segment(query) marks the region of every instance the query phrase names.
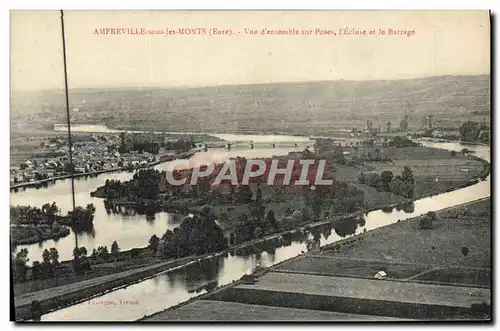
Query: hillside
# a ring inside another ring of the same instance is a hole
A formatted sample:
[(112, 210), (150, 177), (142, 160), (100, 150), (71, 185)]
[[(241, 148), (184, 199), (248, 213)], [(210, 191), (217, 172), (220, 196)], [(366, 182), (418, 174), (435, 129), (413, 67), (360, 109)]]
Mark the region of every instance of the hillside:
[[(427, 78), (385, 81), (331, 81), (263, 84), (177, 89), (146, 88), (142, 89), (74, 89), (70, 91), (70, 103), (79, 109), (78, 115), (93, 119), (105, 119), (110, 126), (131, 128), (136, 127), (177, 131), (181, 130), (198, 131), (224, 131), (228, 132), (243, 131), (326, 132), (334, 128), (363, 128), (367, 119), (371, 119), (375, 128), (391, 120), (395, 128), (406, 113), (409, 117), (410, 127), (418, 128), (424, 114), (433, 114), (435, 124), (445, 126), (456, 125), (467, 119), (483, 120), (485, 116), (473, 116), (473, 112), (490, 111), (490, 76), (441, 76)], [(12, 95), (13, 112), (26, 112), (35, 113), (43, 111), (64, 112), (64, 97), (62, 91), (45, 91), (29, 97)]]

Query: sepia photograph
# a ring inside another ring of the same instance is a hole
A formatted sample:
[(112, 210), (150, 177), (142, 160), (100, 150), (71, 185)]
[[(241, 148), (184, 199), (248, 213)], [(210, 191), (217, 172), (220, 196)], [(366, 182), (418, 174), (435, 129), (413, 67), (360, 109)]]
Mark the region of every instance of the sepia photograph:
[(492, 112), (491, 43), (492, 13), (487, 10), (227, 10), (10, 10), (10, 121), (9, 125), (10, 227), (10, 298), (11, 322), (28, 322), (359, 322), (470, 321), (492, 323), (492, 231), (491, 172)]

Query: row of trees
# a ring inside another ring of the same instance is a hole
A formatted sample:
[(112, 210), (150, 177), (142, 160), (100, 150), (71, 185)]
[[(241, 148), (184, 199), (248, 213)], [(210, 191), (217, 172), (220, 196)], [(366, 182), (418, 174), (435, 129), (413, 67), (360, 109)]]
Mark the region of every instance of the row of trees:
[(96, 191), (92, 193), (93, 196), (97, 196), (101, 198), (112, 199), (120, 198), (125, 199), (156, 199), (160, 191), (160, 187), (162, 183), (165, 183), (166, 179), (166, 173), (153, 169), (143, 169), (135, 173), (130, 181), (122, 182), (118, 180), (106, 180), (104, 186), (100, 187)]
[(93, 230), (93, 220), (96, 208), (93, 204), (89, 204), (84, 208), (80, 206), (76, 207), (74, 211), (69, 211), (65, 217), (60, 215), (60, 209), (54, 201), (52, 204), (46, 203), (40, 208), (28, 206), (22, 206), (10, 207), (11, 217), (11, 222), (14, 224), (24, 225), (43, 226), (40, 228), (44, 229), (43, 225), (47, 226), (45, 228), (51, 230), (56, 233), (61, 229), (60, 224), (72, 227), (76, 232), (89, 231)]
[(415, 181), (414, 178), (413, 173), (410, 167), (405, 166), (403, 170), (401, 175), (394, 176), (393, 172), (388, 170), (381, 172), (381, 174), (373, 173), (366, 173), (361, 172), (358, 176), (358, 182), (375, 188), (380, 191), (391, 192), (395, 194), (410, 198), (414, 198), (414, 185)]
[[(178, 152), (184, 152), (189, 150), (195, 146), (195, 143), (189, 139), (179, 139), (172, 141), (164, 141), (163, 136), (159, 136), (147, 134), (127, 134), (123, 132), (120, 135), (120, 143), (116, 150), (121, 153), (128, 153), (132, 151), (138, 151), (139, 153), (146, 152), (153, 154), (158, 154), (161, 147), (167, 150), (174, 150)], [(117, 146), (110, 146), (111, 149), (115, 147)], [(163, 139), (163, 141), (159, 141), (158, 139)]]
[(51, 223), (57, 220), (60, 215), (60, 210), (54, 201), (52, 204), (46, 203), (41, 208), (28, 206), (11, 206), (10, 208), (11, 222), (18, 224), (31, 224), (36, 225), (42, 223), (51, 225)]
[[(33, 280), (49, 278), (58, 276), (58, 269), (60, 268), (59, 255), (57, 248), (51, 248), (49, 249), (45, 249), (42, 253), (42, 262), (38, 261), (34, 261), (31, 270), (31, 279)], [(28, 262), (29, 262), (28, 253), (28, 249), (22, 248), (12, 259), (14, 282), (22, 282), (27, 280)], [(78, 273), (87, 270), (91, 270), (90, 262), (87, 256), (88, 253), (86, 248), (82, 246), (73, 250), (73, 254), (74, 258), (72, 262), (73, 270)], [(120, 251), (118, 243), (114, 241), (111, 246), (111, 252), (109, 252), (107, 246), (101, 246), (94, 248), (91, 256), (96, 259), (101, 259), (107, 262), (111, 256), (114, 258), (116, 264), (116, 259)]]
[(414, 147), (418, 147), (420, 145), (419, 144), (405, 137), (401, 137), (397, 136), (388, 142), (388, 146), (400, 148)]
[[(266, 216), (266, 204), (262, 196), (262, 189), (258, 186), (255, 192), (255, 197), (249, 186), (245, 185), (244, 191), (240, 191), (241, 199), (237, 198), (243, 203), (247, 203), (249, 208), (249, 214), (244, 213), (239, 216), (236, 223), (234, 231), (229, 238), (229, 244), (237, 244), (254, 239), (258, 239), (266, 234), (274, 233), (288, 228), (292, 228), (312, 220), (310, 209), (315, 217), (319, 218), (323, 216), (327, 217), (330, 215), (352, 213), (359, 209), (362, 205), (363, 199), (363, 192), (344, 183), (339, 183), (334, 188), (330, 187), (319, 187), (313, 190), (306, 186), (303, 194), (305, 206), (302, 210), (293, 210), (289, 208), (285, 211), (283, 219), (277, 220), (273, 210), (269, 210)], [(173, 232), (168, 230), (162, 239), (153, 235), (150, 240), (149, 245), (155, 252), (162, 241), (167, 243), (168, 256), (172, 257), (177, 255), (179, 250), (185, 252), (186, 248), (177, 248), (176, 245), (192, 245), (192, 241), (184, 242), (172, 239), (176, 231)], [(202, 211), (206, 208), (210, 209), (210, 206), (203, 206), (201, 214), (202, 218), (214, 214), (209, 211)], [(219, 218), (222, 221), (227, 221), (227, 213), (222, 213)], [(225, 241), (221, 234), (220, 239)]]
[(488, 126), (484, 123), (481, 124), (473, 121), (469, 121), (462, 124), (459, 129), (460, 135), (461, 140), (471, 142), (476, 142), (478, 141), (484, 143), (489, 143), (490, 139), (490, 132)]

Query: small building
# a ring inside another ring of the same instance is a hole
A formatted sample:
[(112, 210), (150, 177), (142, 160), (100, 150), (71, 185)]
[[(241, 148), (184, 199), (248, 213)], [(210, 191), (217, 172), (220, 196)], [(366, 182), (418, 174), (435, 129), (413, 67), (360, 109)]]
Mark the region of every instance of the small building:
[(387, 277), (387, 273), (381, 270), (382, 271), (378, 271), (374, 276), (374, 279), (380, 279), (378, 280), (386, 279)]

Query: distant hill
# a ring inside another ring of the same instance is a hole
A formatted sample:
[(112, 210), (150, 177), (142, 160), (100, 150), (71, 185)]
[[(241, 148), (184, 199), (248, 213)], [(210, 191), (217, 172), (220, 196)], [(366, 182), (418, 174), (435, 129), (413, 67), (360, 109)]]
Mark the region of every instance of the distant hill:
[[(409, 117), (410, 127), (419, 125), (424, 114), (433, 114), (435, 124), (453, 125), (461, 122), (464, 118), (475, 117), (481, 120), (490, 112), (490, 76), (444, 76), (414, 79), (383, 81), (349, 81), (345, 80), (331, 81), (262, 84), (178, 89), (147, 88), (141, 89), (126, 88), (116, 89), (70, 89), (71, 108), (79, 108), (79, 113), (93, 119), (104, 119), (113, 127), (141, 128), (180, 131), (243, 131), (324, 132), (337, 128), (363, 128), (367, 119), (372, 119), (374, 127), (384, 126), (387, 121), (392, 121), (392, 127), (398, 127), (400, 121), (406, 113)], [(35, 113), (45, 111), (64, 112), (64, 91), (45, 91), (36, 93), (12, 96), (13, 111)]]

